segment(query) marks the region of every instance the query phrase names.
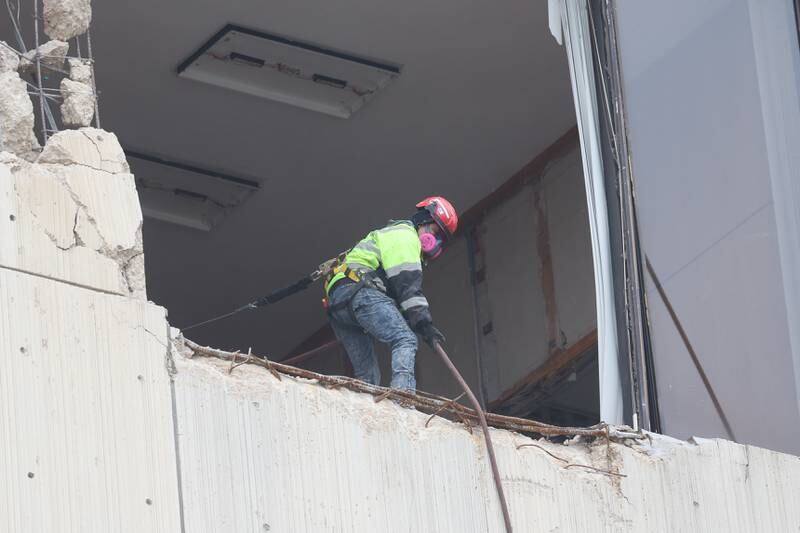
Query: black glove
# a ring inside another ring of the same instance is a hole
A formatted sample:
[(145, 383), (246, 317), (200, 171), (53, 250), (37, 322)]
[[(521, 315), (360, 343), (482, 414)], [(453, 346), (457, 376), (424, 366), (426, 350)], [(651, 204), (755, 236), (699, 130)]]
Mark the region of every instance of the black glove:
[(417, 330), (419, 334), (428, 345), (433, 349), (435, 343), (443, 344), (446, 340), (444, 335), (430, 322), (424, 322), (419, 324)]

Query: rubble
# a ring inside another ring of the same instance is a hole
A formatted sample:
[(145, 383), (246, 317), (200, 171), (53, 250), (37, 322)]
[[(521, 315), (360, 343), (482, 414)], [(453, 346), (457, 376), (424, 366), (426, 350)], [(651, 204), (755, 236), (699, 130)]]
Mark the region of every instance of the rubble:
[(44, 31), (51, 39), (68, 40), (82, 34), (87, 31), (91, 22), (92, 14), (90, 0), (43, 0)]
[(74, 81), (86, 84), (92, 86), (93, 72), (91, 60), (78, 58), (68, 58), (67, 62), (69, 67), (69, 78)]
[(63, 69), (66, 57), (69, 51), (69, 43), (58, 40), (53, 40), (39, 46), (38, 48), (26, 52), (21, 58), (19, 68), (20, 72), (31, 72), (35, 71), (36, 65), (36, 55), (38, 51), (42, 67), (48, 67), (59, 70)]
[(20, 78), (16, 71), (0, 73), (0, 101), (0, 151), (7, 151), (26, 159), (34, 159), (40, 147), (34, 133), (34, 121), (33, 104), (28, 95), (26, 82)]
[(0, 73), (13, 72), (17, 71), (19, 64), (19, 56), (15, 50), (3, 41), (0, 41)]
[(94, 116), (95, 108), (95, 96), (92, 87), (88, 84), (64, 78), (61, 82), (60, 88), (62, 97), (61, 112), (63, 124), (67, 126), (78, 127), (86, 127), (90, 125)]

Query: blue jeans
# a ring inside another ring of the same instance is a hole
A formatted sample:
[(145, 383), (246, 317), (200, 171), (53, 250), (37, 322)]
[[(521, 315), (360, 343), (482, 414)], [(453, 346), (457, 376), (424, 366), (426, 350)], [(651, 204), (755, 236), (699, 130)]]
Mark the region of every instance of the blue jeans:
[[(359, 379), (375, 385), (380, 385), (380, 372), (376, 355), (374, 349), (373, 338), (390, 346), (392, 353), (392, 377), (390, 386), (397, 389), (416, 390), (415, 369), (415, 358), (418, 345), (417, 337), (410, 328), (393, 299), (377, 289), (366, 287), (356, 290), (359, 285), (353, 284), (336, 286), (330, 295), (330, 305), (335, 308), (330, 314), (332, 328), (336, 336), (344, 346), (353, 365), (355, 376)], [(349, 305), (340, 305), (351, 298)]]

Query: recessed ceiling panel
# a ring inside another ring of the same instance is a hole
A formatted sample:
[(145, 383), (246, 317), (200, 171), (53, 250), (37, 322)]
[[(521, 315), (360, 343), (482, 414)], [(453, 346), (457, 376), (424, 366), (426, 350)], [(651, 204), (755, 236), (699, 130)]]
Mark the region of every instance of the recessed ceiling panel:
[(374, 60), (292, 39), (228, 24), (178, 67), (179, 76), (342, 118), (348, 118), (400, 74), (399, 65)]

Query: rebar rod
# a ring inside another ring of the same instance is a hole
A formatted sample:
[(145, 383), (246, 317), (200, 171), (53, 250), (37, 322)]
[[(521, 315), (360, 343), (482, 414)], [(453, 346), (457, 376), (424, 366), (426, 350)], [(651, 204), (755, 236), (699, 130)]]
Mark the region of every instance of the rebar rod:
[(101, 127), (99, 111), (99, 96), (97, 90), (96, 79), (96, 75), (94, 67), (95, 66), (92, 46), (91, 37), (91, 33), (88, 29), (86, 33), (87, 45), (87, 52), (90, 63), (91, 77), (91, 86), (94, 93), (94, 103), (95, 113), (94, 119), (96, 128), (100, 129)]
[(507, 533), (512, 533), (512, 526), (506, 498), (504, 492), (500, 475), (486, 417), (484, 412), (480, 404), (461, 374), (452, 362), (448, 355), (439, 342), (434, 342), (432, 346), (466, 394), (478, 416), (484, 435), (487, 451), (500, 504)]
[(39, 38), (39, 0), (34, 0), (34, 23), (35, 45), (36, 76), (36, 80), (39, 91), (40, 117), (42, 124), (42, 128), (43, 144), (46, 144), (48, 138), (45, 111), (45, 99), (43, 91), (43, 85), (41, 63), (40, 59)]
[[(323, 386), (331, 388), (343, 388), (376, 396), (387, 395), (396, 398), (427, 412), (433, 412), (445, 405), (444, 411), (456, 417), (464, 417), (470, 420), (478, 421), (478, 416), (473, 409), (457, 403), (452, 403), (451, 399), (420, 391), (415, 393), (373, 385), (354, 378), (326, 375), (272, 361), (268, 363), (266, 357), (255, 355), (247, 364), (259, 366), (266, 369), (270, 368), (288, 376), (316, 381)], [(521, 432), (538, 434), (547, 437), (573, 436), (602, 437), (608, 436), (621, 439), (644, 439), (642, 434), (609, 427), (604, 422), (588, 427), (576, 427), (558, 426), (516, 417), (486, 413), (487, 422), (494, 427)], [(235, 357), (236, 353), (199, 345), (186, 338), (181, 340), (194, 354), (222, 359), (228, 361)]]

